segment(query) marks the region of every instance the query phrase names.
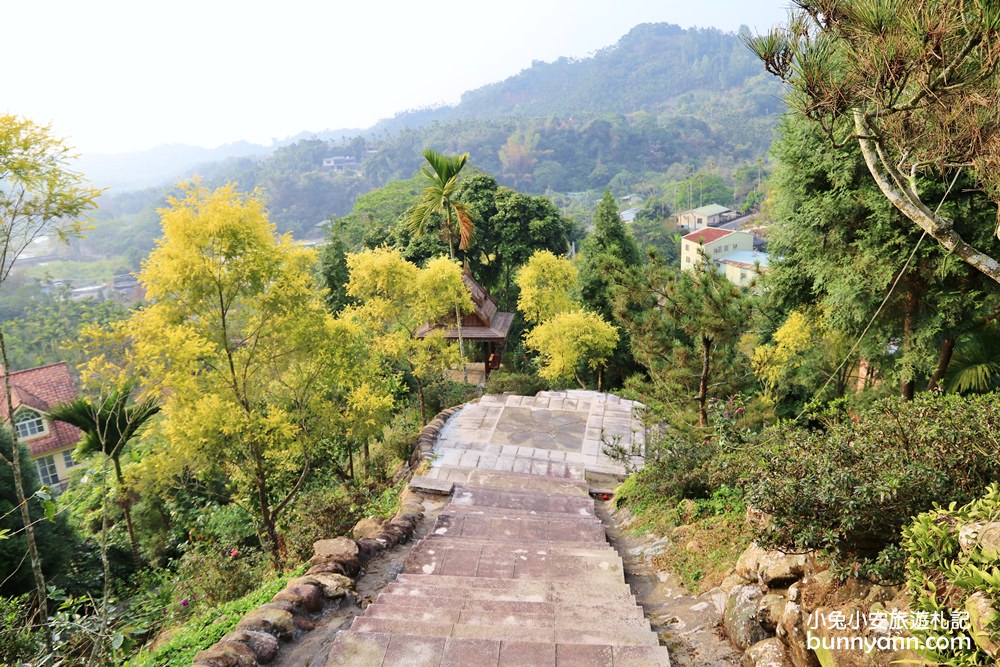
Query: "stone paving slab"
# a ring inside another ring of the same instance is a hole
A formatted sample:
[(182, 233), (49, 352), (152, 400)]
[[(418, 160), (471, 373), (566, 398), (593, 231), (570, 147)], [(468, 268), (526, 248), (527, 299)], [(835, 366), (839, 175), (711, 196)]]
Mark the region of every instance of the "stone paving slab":
[(341, 631), (331, 652), (328, 666), (376, 667), (516, 667), (671, 667), (666, 648), (647, 646), (628, 646), (547, 644), (518, 640), (482, 640), (452, 637), (440, 638), (405, 636), (394, 645), (394, 651), (387, 656), (391, 636), (384, 633)]
[(404, 564), (402, 572), (410, 574), (461, 576), (469, 577), (486, 576), (496, 578), (531, 579), (545, 581), (570, 581), (578, 577), (585, 577), (592, 581), (615, 581), (623, 576), (623, 567), (620, 559), (608, 553), (561, 553), (541, 554), (528, 552), (521, 554), (498, 550), (485, 551), (479, 548), (426, 548), (421, 544), (414, 548)]
[(470, 513), (463, 515), (448, 515), (439, 520), (430, 534), (435, 537), (485, 537), (495, 541), (562, 542), (592, 542), (605, 543), (606, 537), (604, 527), (596, 517), (591, 520), (568, 520), (564, 518), (549, 518), (558, 515), (548, 514), (544, 517), (490, 513)]
[(393, 606), (423, 609), (443, 609), (476, 612), (492, 612), (501, 617), (520, 614), (539, 615), (549, 615), (561, 618), (592, 618), (595, 614), (602, 617), (621, 619), (644, 620), (644, 615), (640, 608), (630, 605), (624, 605), (619, 602), (619, 598), (613, 597), (605, 601), (582, 601), (578, 603), (564, 602), (559, 604), (549, 601), (504, 600), (461, 598), (453, 598), (431, 595), (409, 595), (405, 592), (383, 592), (374, 604), (388, 605), (391, 601)]
[(449, 496), (453, 493), (454, 487), (454, 483), (443, 480), (420, 476), (415, 476), (409, 482), (408, 487), (415, 492)]
[[(494, 625), (541, 628), (566, 628), (577, 629), (590, 624), (594, 618), (593, 610), (587, 607), (585, 613), (582, 607), (573, 613), (558, 613), (535, 608), (512, 608), (502, 613), (498, 608), (478, 609), (419, 607), (406, 607), (380, 601), (366, 607), (365, 617), (423, 622), (446, 623), (472, 625)], [(650, 630), (649, 622), (640, 615), (601, 614), (601, 629), (607, 631), (618, 629), (625, 631), (641, 630), (646, 632)]]
[[(411, 585), (404, 587), (390, 587), (385, 594), (411, 597), (415, 603), (419, 598), (434, 598), (435, 603), (438, 598), (451, 598), (459, 604), (465, 600), (481, 602), (518, 602), (584, 605), (589, 602), (597, 607), (602, 607), (607, 604), (634, 605), (635, 601), (630, 590), (601, 592), (601, 587), (592, 584), (584, 589), (561, 589), (543, 590), (539, 592), (516, 592), (506, 589), (493, 589), (471, 588), (459, 586), (445, 587)], [(539, 583), (567, 583), (565, 582), (546, 582), (534, 580), (504, 580), (499, 581)], [(606, 586), (609, 582), (595, 582)]]
[(593, 515), (593, 502), (589, 495), (589, 487), (584, 486), (582, 495), (567, 496), (545, 495), (537, 493), (522, 493), (512, 490), (460, 487), (456, 489), (451, 502), (451, 506), (471, 506), (553, 513), (562, 513), (582, 517), (589, 517)]
[(485, 470), (472, 470), (468, 476), (468, 480), (464, 486), (466, 489), (481, 488), (517, 493), (531, 493), (555, 496), (586, 496), (587, 485), (585, 481), (557, 479), (531, 474), (503, 473)]
[[(648, 623), (645, 628), (613, 627), (605, 629), (602, 622), (602, 628), (539, 627), (498, 624), (489, 625), (416, 620), (412, 618), (402, 619), (371, 617), (367, 615), (355, 619), (351, 626), (351, 631), (374, 633), (388, 633), (394, 637), (405, 636), (436, 637), (444, 638), (453, 637), (493, 640), (514, 640), (561, 644), (592, 645), (612, 644), (624, 646), (658, 646), (656, 636), (649, 630)], [(607, 664), (611, 663), (609, 646)], [(392, 649), (391, 644), (387, 656)]]
[(353, 623), (350, 631), (338, 632), (328, 665), (486, 666), (605, 667), (670, 666), (669, 654), (658, 642), (624, 579), (622, 560), (610, 545), (589, 493), (594, 483), (603, 488), (624, 476), (624, 468), (603, 454), (601, 441), (612, 439), (641, 449), (645, 435), (635, 411), (638, 405), (611, 395), (573, 390), (541, 393), (534, 397), (488, 396), (456, 413), (441, 430), (426, 484), (454, 485), (450, 504), (441, 512), (433, 529), (411, 550), (399, 575)]
[(468, 516), (479, 517), (488, 517), (503, 518), (513, 520), (524, 518), (540, 520), (567, 521), (571, 519), (581, 525), (604, 525), (595, 514), (587, 516), (582, 515), (569, 517), (565, 512), (541, 512), (530, 510), (468, 505), (449, 505), (446, 510), (442, 511), (441, 515), (450, 519), (455, 519)]
[(545, 452), (562, 454), (565, 458), (555, 459), (574, 463), (618, 468), (624, 475), (624, 468), (602, 453), (602, 440), (638, 446), (640, 454), (645, 441), (645, 430), (638, 413), (643, 406), (616, 396), (571, 390), (559, 392), (541, 392), (534, 397), (514, 396), (484, 396), (475, 404), (468, 405), (450, 419), (440, 433), (435, 449), (440, 455), (433, 465), (480, 467), (512, 466), (511, 471), (551, 474), (532, 463), (517, 462), (507, 457), (547, 458)]
[(631, 590), (624, 580), (617, 582), (542, 582), (520, 581), (513, 582), (499, 578), (479, 577), (472, 579), (461, 577), (438, 576), (432, 577), (400, 573), (395, 580), (389, 584), (389, 589), (400, 586), (452, 587), (458, 589), (473, 591), (479, 590), (504, 591), (523, 594), (550, 596), (542, 599), (555, 599), (551, 596), (568, 592), (591, 592), (602, 598), (615, 593), (631, 594)]

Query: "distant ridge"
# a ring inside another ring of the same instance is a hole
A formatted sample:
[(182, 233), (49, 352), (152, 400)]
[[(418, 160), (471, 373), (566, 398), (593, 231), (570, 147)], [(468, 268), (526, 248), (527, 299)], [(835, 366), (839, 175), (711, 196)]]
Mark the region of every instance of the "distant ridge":
[[(552, 62), (535, 61), (530, 67), (506, 79), (464, 93), (458, 105), (402, 112), (365, 130), (345, 129), (303, 132), (266, 146), (242, 142), (209, 149), (180, 145), (163, 146), (137, 153), (83, 156), (77, 166), (98, 186), (110, 186), (117, 192), (172, 183), (197, 171), (205, 176), (245, 173), (247, 163), (238, 168), (228, 164), (241, 157), (257, 162), (267, 160), (276, 149), (309, 139), (320, 139), (334, 148), (360, 136), (387, 151), (366, 172), (373, 178), (368, 187), (376, 187), (393, 178), (407, 178), (420, 164), (420, 151), (430, 141), (444, 150), (469, 151), (480, 168), (499, 174), (498, 150), (520, 119), (556, 119), (564, 126), (575, 127), (594, 119), (642, 113), (672, 127), (672, 144), (694, 141), (692, 159), (697, 159), (720, 142), (715, 131), (737, 138), (743, 155), (762, 155), (770, 141), (770, 128), (783, 106), (781, 85), (766, 73), (736, 34), (713, 29), (685, 29), (673, 24), (649, 23), (636, 26), (614, 44), (584, 58), (560, 58)], [(461, 131), (427, 132), (433, 127), (476, 122), (493, 124), (493, 129), (467, 127)], [(651, 158), (636, 167), (662, 169), (663, 158)], [(403, 139), (402, 133), (419, 130), (423, 136)], [(343, 215), (343, 203), (330, 208), (335, 215)], [(484, 139), (485, 130), (498, 135)], [(599, 151), (592, 151), (600, 163)]]

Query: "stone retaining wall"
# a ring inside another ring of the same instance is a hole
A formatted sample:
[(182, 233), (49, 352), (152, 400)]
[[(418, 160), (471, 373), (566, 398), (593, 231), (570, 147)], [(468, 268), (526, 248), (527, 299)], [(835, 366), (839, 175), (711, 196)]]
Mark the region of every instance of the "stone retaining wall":
[[(422, 430), (412, 454), (409, 467), (414, 470), (423, 460), (430, 460), (433, 456), (433, 448), (440, 432), (447, 420), (463, 408), (465, 404), (446, 409), (438, 413)], [(468, 403), (478, 403), (478, 398)]]
[[(232, 631), (211, 647), (200, 652), (194, 658), (193, 667), (251, 667), (272, 662), (284, 642), (290, 641), (297, 633), (311, 630), (319, 625), (314, 620), (327, 604), (334, 603), (351, 593), (355, 579), (369, 560), (385, 550), (409, 540), (423, 516), (422, 502), (404, 493), (400, 509), (390, 521), (371, 531), (371, 520), (363, 519), (355, 527), (353, 534), (371, 534), (359, 539), (344, 536), (315, 542), (311, 566), (305, 575), (293, 579), (268, 602), (246, 614)], [(434, 443), (447, 420), (464, 406), (456, 406), (439, 412), (421, 431), (415, 444), (406, 475), (410, 476), (424, 461), (431, 458)]]

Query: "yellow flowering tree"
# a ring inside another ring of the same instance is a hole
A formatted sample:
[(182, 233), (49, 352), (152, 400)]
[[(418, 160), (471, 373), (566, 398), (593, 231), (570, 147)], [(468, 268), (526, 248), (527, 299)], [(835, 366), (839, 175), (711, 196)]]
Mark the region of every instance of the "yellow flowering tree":
[(427, 421), (424, 389), (427, 383), (441, 376), (444, 370), (462, 362), (458, 350), (437, 331), (423, 338), (416, 337), (416, 331), (423, 323), (439, 321), (456, 313), (462, 314), (473, 311), (471, 297), (462, 280), (461, 270), (456, 262), (444, 257), (434, 258), (422, 269), (404, 259), (397, 249), (380, 248), (347, 255), (349, 274), (347, 292), (357, 303), (345, 309), (343, 316), (370, 333), (372, 345), (385, 360), (409, 373), (416, 384), (423, 422)]
[(148, 392), (161, 395), (164, 402), (160, 432), (168, 444), (142, 462), (142, 474), (162, 479), (185, 467), (196, 470), (219, 469), (231, 480), (238, 498), (257, 512), (262, 540), (276, 568), (281, 564), (276, 521), (308, 477), (315, 446), (331, 433), (371, 432), (388, 418), (392, 399), (371, 362), (364, 331), (353, 322), (335, 319), (326, 311), (312, 277), (314, 253), (293, 243), (288, 236), (276, 236), (259, 195), (238, 193), (230, 186), (210, 191), (194, 183), (162, 211), (163, 236), (144, 264), (139, 277), (151, 303), (107, 334), (94, 336), (94, 357), (84, 377), (100, 383), (121, 372), (138, 374)]
[(598, 373), (598, 384), (600, 388), (600, 375), (607, 360), (617, 345), (619, 334), (616, 328), (597, 314), (581, 310), (558, 313), (551, 319), (535, 327), (525, 336), (525, 343), (528, 348), (539, 353), (539, 375), (550, 382), (563, 382), (575, 379), (582, 388), (586, 386), (579, 376), (579, 372), (585, 367)]
[(528, 261), (519, 271), (515, 279), (520, 291), (517, 305), (527, 322), (538, 323), (548, 320), (562, 312), (580, 308), (580, 304), (573, 298), (572, 293), (578, 282), (578, 271), (569, 259), (557, 256), (545, 249), (532, 254)]

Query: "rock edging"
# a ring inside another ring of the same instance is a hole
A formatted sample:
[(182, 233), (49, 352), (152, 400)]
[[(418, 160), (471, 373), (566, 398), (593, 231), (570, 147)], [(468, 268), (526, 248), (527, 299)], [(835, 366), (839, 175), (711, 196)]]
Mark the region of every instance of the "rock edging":
[[(232, 631), (215, 644), (194, 656), (193, 667), (253, 667), (273, 661), (284, 642), (291, 640), (297, 632), (305, 632), (317, 627), (314, 617), (330, 602), (338, 602), (353, 591), (354, 582), (366, 563), (381, 552), (409, 540), (423, 516), (423, 505), (415, 496), (403, 494), (400, 508), (391, 520), (381, 526), (372, 536), (355, 539), (344, 536), (315, 542), (311, 566), (305, 575), (291, 579), (270, 601), (247, 613)], [(465, 406), (459, 405), (441, 411), (420, 431), (409, 462), (407, 477), (426, 460), (433, 458), (433, 447), (446, 421)], [(351, 533), (369, 533), (367, 519), (361, 519)]]
[(855, 636), (870, 638), (879, 631), (869, 627), (839, 627), (830, 620), (836, 614), (845, 619), (866, 618), (869, 612), (902, 612), (908, 610), (906, 593), (898, 586), (882, 586), (852, 578), (840, 580), (826, 564), (818, 562), (815, 554), (791, 554), (765, 549), (753, 542), (742, 554), (731, 574), (719, 587), (728, 596), (722, 626), (732, 646), (743, 654), (741, 667), (872, 667), (918, 661), (919, 656), (906, 649), (879, 651), (869, 654), (859, 647), (833, 651), (825, 648), (839, 638)]
[(422, 429), (411, 456), (410, 463), (411, 470), (416, 468), (422, 462), (433, 458), (433, 449), (441, 430), (448, 419), (458, 412), (466, 405), (478, 402), (478, 398), (467, 403), (442, 410)]

